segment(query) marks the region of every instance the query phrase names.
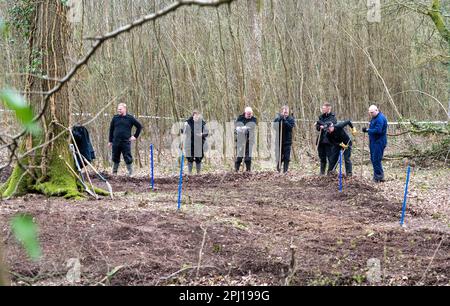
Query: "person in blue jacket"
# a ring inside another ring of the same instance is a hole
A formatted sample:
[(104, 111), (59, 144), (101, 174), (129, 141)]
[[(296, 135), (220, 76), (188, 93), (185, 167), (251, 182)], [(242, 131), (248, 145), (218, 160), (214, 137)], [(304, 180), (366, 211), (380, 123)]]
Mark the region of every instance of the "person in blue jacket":
[(386, 118), (378, 109), (374, 104), (369, 107), (369, 113), (372, 118), (370, 122), (369, 128), (364, 127), (362, 130), (364, 133), (368, 133), (369, 139), (370, 155), (374, 173), (373, 178), (374, 182), (384, 182), (384, 172), (382, 166), (382, 160), (385, 149), (387, 145), (387, 131), (388, 123)]
[[(293, 116), (289, 114), (289, 108), (287, 105), (283, 105), (280, 112), (274, 120), (274, 125), (276, 133), (276, 137), (275, 144), (276, 149), (275, 153), (277, 162), (277, 171), (280, 172), (281, 163), (283, 163), (283, 172), (285, 173), (288, 171), (290, 159), (292, 142), (292, 132), (295, 125), (295, 120)], [(281, 161), (280, 158), (280, 151), (281, 153)]]

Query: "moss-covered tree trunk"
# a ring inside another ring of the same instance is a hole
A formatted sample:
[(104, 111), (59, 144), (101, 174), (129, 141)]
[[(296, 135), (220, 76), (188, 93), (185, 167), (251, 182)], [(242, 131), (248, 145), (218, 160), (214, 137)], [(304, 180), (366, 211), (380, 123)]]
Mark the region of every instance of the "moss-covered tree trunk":
[[(447, 43), (448, 49), (450, 53), (450, 30), (447, 25), (441, 10), (441, 0), (432, 0), (431, 8), (428, 12), (428, 14), (431, 18), (436, 27), (436, 28), (442, 37)], [(448, 102), (448, 118), (450, 118), (450, 86), (448, 86), (449, 101)], [(450, 61), (448, 61), (447, 66), (448, 80), (450, 85)]]
[[(1, 190), (4, 197), (31, 191), (37, 191), (50, 196), (57, 196), (76, 197), (80, 195), (76, 179), (70, 172), (65, 162), (74, 165), (69, 150), (70, 134), (67, 132), (55, 140), (50, 141), (56, 136), (65, 130), (62, 126), (66, 127), (70, 126), (70, 102), (68, 88), (66, 84), (60, 90), (50, 97), (44, 115), (41, 120), (41, 125), (44, 132), (41, 138), (29, 136), (23, 139), (19, 149), (23, 152), (39, 144), (44, 144), (42, 148), (36, 151), (33, 155), (26, 158), (17, 165), (8, 181)], [(68, 58), (69, 25), (66, 16), (67, 8), (63, 5), (63, 1), (46, 0), (31, 2), (34, 12), (31, 20), (32, 30), (29, 43), (29, 66), (33, 68), (33, 75), (29, 75), (27, 79), (26, 91), (28, 100), (36, 111), (42, 110), (44, 106), (43, 95), (36, 94), (36, 92), (47, 92), (58, 84), (53, 79), (59, 79), (66, 75), (68, 66), (66, 62)], [(23, 165), (28, 169), (26, 174)], [(41, 76), (48, 76), (49, 80)]]

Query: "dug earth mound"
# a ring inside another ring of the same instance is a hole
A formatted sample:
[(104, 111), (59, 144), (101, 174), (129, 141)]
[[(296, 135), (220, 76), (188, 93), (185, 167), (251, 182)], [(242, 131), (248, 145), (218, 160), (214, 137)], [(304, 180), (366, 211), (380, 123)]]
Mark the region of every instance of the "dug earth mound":
[[(450, 250), (449, 227), (443, 222), (407, 209), (407, 228), (399, 227), (402, 201), (389, 201), (377, 187), (357, 178), (345, 181), (343, 193), (339, 193), (336, 178), (305, 176), (292, 171), (288, 176), (270, 172), (207, 174), (189, 177), (184, 183), (181, 210), (177, 210), (177, 177), (158, 178), (155, 182), (156, 191), (151, 191), (148, 178), (107, 177), (114, 189), (115, 199), (103, 198), (99, 200), (88, 199), (79, 201), (30, 195), (2, 202), (0, 213), (6, 261), (11, 271), (11, 277), (14, 284), (149, 285), (183, 284), (182, 285), (367, 285), (374, 283), (386, 285), (448, 285), (450, 280)], [(44, 255), (38, 263), (29, 261), (25, 252), (9, 232), (8, 221), (18, 212), (32, 214), (39, 227), (39, 239)], [(78, 279), (67, 277), (74, 267), (68, 264), (74, 260), (80, 264), (80, 275)]]

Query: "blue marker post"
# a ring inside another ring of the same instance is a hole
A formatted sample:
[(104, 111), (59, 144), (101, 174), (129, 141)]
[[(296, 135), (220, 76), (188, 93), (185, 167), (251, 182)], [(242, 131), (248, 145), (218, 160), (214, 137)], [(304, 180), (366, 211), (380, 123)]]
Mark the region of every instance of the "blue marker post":
[(180, 175), (179, 179), (178, 194), (178, 208), (176, 209), (180, 210), (181, 206), (181, 202), (182, 188), (182, 183), (183, 179), (182, 174), (183, 176), (184, 158), (184, 153), (182, 153), (181, 158)]
[(342, 164), (343, 154), (343, 150), (340, 150), (339, 161), (339, 192), (342, 192), (343, 187), (342, 184)]
[(407, 170), (407, 175), (405, 187), (404, 193), (404, 197), (402, 209), (402, 213), (400, 223), (401, 226), (405, 225), (404, 224), (404, 220), (406, 208), (407, 196), (409, 183), (410, 177), (410, 172), (411, 168), (410, 165), (408, 165)]
[(154, 190), (154, 159), (153, 148), (153, 144), (150, 144), (150, 157), (151, 173), (151, 185), (153, 192)]

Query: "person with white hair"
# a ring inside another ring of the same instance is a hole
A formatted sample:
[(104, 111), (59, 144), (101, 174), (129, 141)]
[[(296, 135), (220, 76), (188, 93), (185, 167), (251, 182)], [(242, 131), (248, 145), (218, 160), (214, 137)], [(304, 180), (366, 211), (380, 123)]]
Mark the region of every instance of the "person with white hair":
[[(117, 110), (118, 114), (114, 116), (110, 124), (109, 135), (109, 147), (112, 147), (113, 175), (117, 174), (121, 153), (123, 157), (128, 171), (129, 176), (133, 176), (133, 171), (132, 166), (133, 160), (131, 152), (131, 142), (136, 140), (139, 136), (143, 126), (131, 115), (127, 113), (127, 106), (123, 103), (119, 103)], [(133, 136), (131, 134), (133, 126), (136, 127), (136, 131)]]
[(246, 167), (246, 171), (251, 171), (252, 154), (253, 146), (255, 143), (255, 134), (257, 122), (257, 118), (253, 115), (253, 111), (251, 107), (246, 107), (243, 114), (238, 117), (235, 123), (236, 140), (237, 142), (236, 150), (237, 155), (235, 163), (235, 171), (238, 172), (243, 159)]
[(378, 109), (376, 105), (371, 105), (369, 108), (369, 114), (371, 117), (369, 128), (364, 127), (362, 130), (364, 133), (368, 133), (369, 137), (370, 156), (373, 167), (374, 174), (373, 175), (373, 181), (378, 183), (379, 182), (384, 182), (384, 172), (382, 166), (382, 160), (387, 143), (387, 131), (388, 123), (386, 118)]

